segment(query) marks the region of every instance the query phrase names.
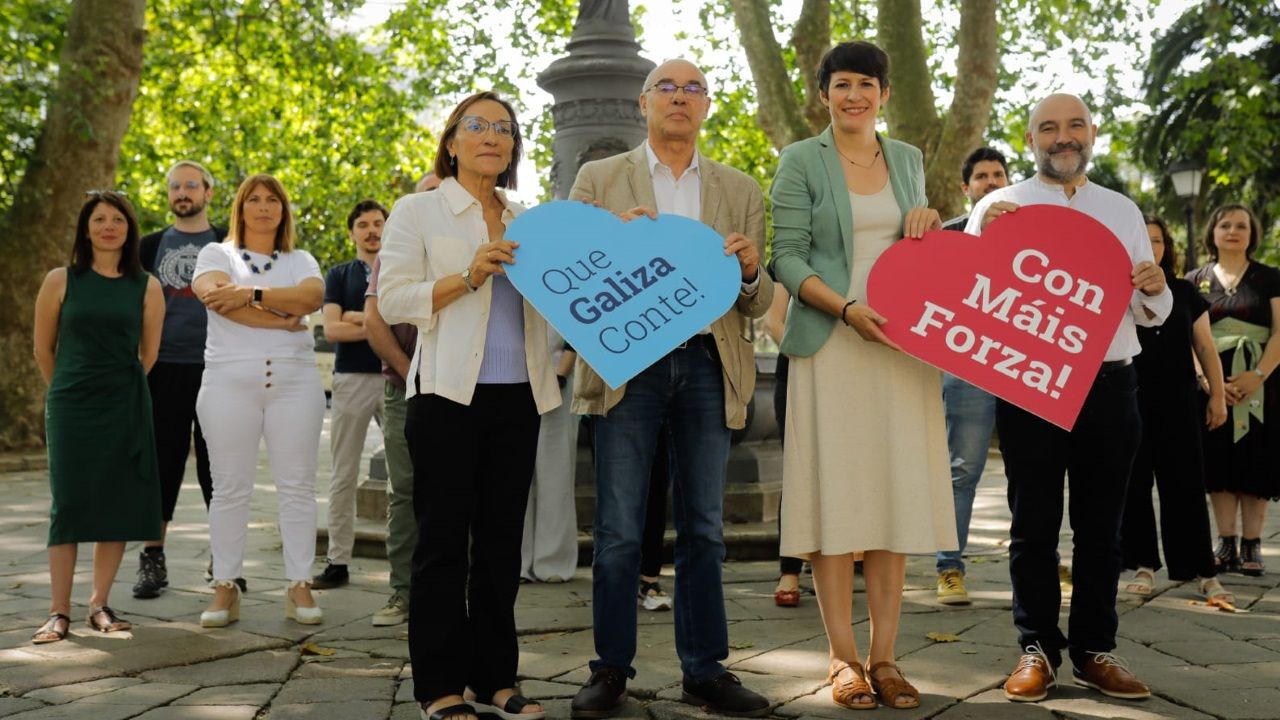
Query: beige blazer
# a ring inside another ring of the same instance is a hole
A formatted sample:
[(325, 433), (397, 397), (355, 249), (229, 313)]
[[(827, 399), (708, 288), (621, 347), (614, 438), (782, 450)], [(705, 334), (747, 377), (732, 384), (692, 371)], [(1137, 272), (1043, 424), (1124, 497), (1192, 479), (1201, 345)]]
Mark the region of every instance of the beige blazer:
[[(726, 426), (736, 430), (745, 426), (747, 405), (755, 389), (755, 363), (750, 331), (750, 320), (764, 315), (772, 300), (773, 285), (761, 262), (759, 285), (755, 292), (740, 294), (733, 308), (711, 325), (723, 367)], [(763, 258), (765, 235), (765, 216), (763, 194), (757, 182), (742, 172), (700, 156), (701, 192), (701, 221), (724, 236), (738, 231), (755, 242)], [(611, 212), (620, 213), (636, 207), (657, 208), (644, 144), (629, 152), (586, 164), (580, 170), (570, 194), (571, 199), (594, 202)], [(579, 358), (575, 368), (573, 412), (579, 414), (606, 415), (625, 395), (626, 385), (612, 391), (589, 365)]]

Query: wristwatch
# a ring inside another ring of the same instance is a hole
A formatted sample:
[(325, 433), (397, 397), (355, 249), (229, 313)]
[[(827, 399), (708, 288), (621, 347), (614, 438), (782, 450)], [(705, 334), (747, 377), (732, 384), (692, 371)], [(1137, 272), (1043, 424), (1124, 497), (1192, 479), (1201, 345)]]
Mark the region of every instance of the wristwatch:
[(1267, 377), (1265, 373), (1259, 368), (1255, 367), (1252, 372), (1256, 373), (1264, 382)]
[(471, 278), (472, 272), (471, 267), (467, 267), (461, 274), (461, 279), (470, 292), (474, 292), (479, 288), (471, 282)]
[(253, 288), (251, 304), (255, 306), (261, 305), (263, 298), (263, 288), (255, 286)]

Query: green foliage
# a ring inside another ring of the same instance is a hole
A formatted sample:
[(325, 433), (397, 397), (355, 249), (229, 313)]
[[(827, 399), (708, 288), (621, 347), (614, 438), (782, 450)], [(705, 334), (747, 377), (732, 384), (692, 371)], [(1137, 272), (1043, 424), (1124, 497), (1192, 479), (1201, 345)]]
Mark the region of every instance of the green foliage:
[(28, 157), (33, 151), (41, 126), (46, 99), (52, 91), (56, 77), (56, 67), (64, 30), (70, 13), (70, 5), (64, 0), (6, 0), (5, 12), (0, 14), (0, 136), (0, 215), (11, 206)]
[(1280, 229), (1275, 226), (1280, 214), (1280, 128), (1280, 46), (1280, 6), (1246, 0), (1223, 0), (1192, 7), (1155, 41), (1145, 75), (1144, 91), (1151, 113), (1140, 120), (1132, 137), (1138, 161), (1159, 181), (1156, 203), (1166, 216), (1180, 217), (1183, 202), (1175, 197), (1165, 169), (1178, 158), (1189, 157), (1204, 162), (1207, 172), (1200, 203), (1203, 212), (1226, 202), (1242, 202), (1253, 206), (1268, 237), (1259, 256), (1270, 263), (1280, 262)]

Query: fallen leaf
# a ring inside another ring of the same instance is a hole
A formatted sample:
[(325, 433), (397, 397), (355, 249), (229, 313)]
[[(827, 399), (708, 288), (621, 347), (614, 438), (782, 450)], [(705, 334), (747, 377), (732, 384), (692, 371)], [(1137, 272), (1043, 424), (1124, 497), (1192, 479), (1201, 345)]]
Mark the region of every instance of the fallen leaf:
[(955, 634), (935, 632), (930, 632), (925, 637), (935, 642), (946, 643), (959, 642), (960, 638)]
[(23, 586), (23, 582), (16, 582), (5, 588), (13, 590), (19, 589)]
[(1207, 601), (1198, 601), (1194, 600), (1188, 601), (1188, 604), (1197, 607), (1204, 607), (1212, 609), (1216, 609), (1222, 612), (1237, 614), (1246, 614), (1251, 612), (1247, 609), (1239, 608), (1230, 603), (1224, 601), (1211, 599)]
[(322, 656), (330, 656), (336, 654), (336, 649), (322, 647), (313, 642), (309, 642), (301, 645), (301, 651), (303, 655)]
[(978, 650), (962, 649), (960, 652), (967, 655), (974, 655), (978, 654)]
[(737, 650), (748, 649), (754, 647), (754, 643), (749, 641), (739, 643), (731, 643), (729, 646), (730, 649)]

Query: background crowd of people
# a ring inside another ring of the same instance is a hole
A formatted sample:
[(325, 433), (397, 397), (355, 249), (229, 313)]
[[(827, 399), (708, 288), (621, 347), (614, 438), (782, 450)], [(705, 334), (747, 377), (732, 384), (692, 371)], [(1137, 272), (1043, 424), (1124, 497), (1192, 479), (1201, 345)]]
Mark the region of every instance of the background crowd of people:
[[(939, 603), (966, 604), (963, 558), (976, 487), (995, 428), (1009, 480), (1012, 616), (1022, 654), (1003, 689), (1011, 701), (1047, 698), (1066, 650), (1077, 682), (1114, 697), (1140, 700), (1151, 692), (1114, 653), (1121, 567), (1135, 571), (1125, 591), (1149, 595), (1161, 564), (1151, 490), (1160, 491), (1160, 536), (1170, 579), (1193, 580), (1211, 603), (1231, 605), (1221, 572), (1263, 573), (1260, 537), (1269, 501), (1280, 499), (1279, 271), (1254, 259), (1262, 231), (1248, 207), (1230, 204), (1212, 212), (1202, 240), (1213, 261), (1178, 280), (1167, 227), (1085, 176), (1097, 131), (1089, 108), (1075, 95), (1051, 94), (1031, 109), (1026, 140), (1036, 160), (1036, 175), (1010, 186), (1004, 155), (983, 147), (966, 159), (962, 183), (974, 212), (946, 225), (975, 235), (1024, 204), (1056, 204), (1089, 214), (1113, 231), (1132, 260), (1133, 295), (1074, 429), (1066, 431), (900, 352), (864, 295), (871, 266), (892, 243), (945, 227), (926, 199), (922, 151), (876, 132), (878, 113), (890, 99), (889, 56), (870, 42), (847, 42), (830, 49), (814, 72), (831, 121), (824, 133), (784, 149), (771, 186), (773, 245), (767, 268), (765, 199), (757, 180), (698, 153), (699, 130), (710, 109), (707, 76), (687, 60), (670, 60), (651, 71), (639, 100), (649, 135), (640, 147), (583, 164), (571, 194), (637, 224), (673, 212), (713, 226), (742, 273), (733, 308), (621, 387), (609, 388), (505, 277), (520, 251), (505, 229), (525, 208), (510, 199), (522, 153), (522, 132), (512, 104), (493, 92), (476, 93), (455, 106), (442, 130), (432, 174), (390, 209), (364, 199), (346, 217), (355, 256), (324, 274), (295, 237), (288, 191), (270, 174), (253, 175), (239, 184), (225, 233), (207, 221), (215, 181), (199, 163), (180, 160), (167, 174), (174, 225), (142, 238), (129, 200), (111, 191), (91, 192), (80, 213), (69, 266), (50, 271), (37, 300), (34, 348), (45, 381), (52, 508), (49, 535), (51, 614), (32, 642), (56, 642), (67, 635), (77, 542), (96, 542), (88, 625), (105, 633), (131, 627), (108, 606), (108, 593), (128, 541), (142, 541), (134, 597), (157, 598), (169, 581), (163, 546), (192, 444), (209, 521), (211, 600), (199, 624), (219, 628), (239, 620), (246, 536), (260, 442), (264, 440), (277, 494), (287, 617), (305, 625), (324, 622), (312, 590), (350, 582), (356, 479), (369, 421), (382, 425), (390, 480), (388, 601), (372, 624), (408, 623), (415, 695), (424, 718), (539, 720), (544, 709), (518, 692), (515, 604), (520, 582), (570, 580), (578, 559), (573, 479), (580, 415), (588, 416), (595, 474), (592, 673), (570, 706), (574, 718), (603, 718), (616, 712), (635, 671), (637, 609), (672, 609), (684, 701), (738, 717), (768, 714), (772, 703), (727, 670), (728, 636), (722, 582), (724, 484), (732, 429), (743, 428), (756, 382), (750, 323), (761, 316), (780, 347), (778, 425), (785, 430), (778, 606), (799, 605), (801, 562), (809, 563), (828, 644), (833, 702), (850, 709), (917, 707), (921, 695), (895, 665), (907, 553), (936, 554)], [(325, 568), (313, 577), (317, 522), (316, 471), (326, 405), (307, 318), (318, 310), (338, 351), (332, 392), (329, 542)], [(1059, 629), (1058, 532), (1066, 509), (1075, 541), (1069, 631)], [(673, 597), (658, 584), (668, 487), (676, 529)], [(861, 652), (853, 630), (855, 562), (866, 586), (871, 643)], [(1213, 550), (1206, 490), (1220, 539)]]

